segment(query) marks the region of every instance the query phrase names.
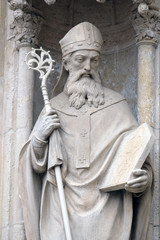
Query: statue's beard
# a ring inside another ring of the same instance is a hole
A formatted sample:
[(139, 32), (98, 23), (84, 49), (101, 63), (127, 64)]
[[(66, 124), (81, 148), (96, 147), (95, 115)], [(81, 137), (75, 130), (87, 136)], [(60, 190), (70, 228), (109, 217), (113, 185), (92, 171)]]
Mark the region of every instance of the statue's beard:
[(97, 74), (93, 72), (90, 73), (89, 76), (85, 76), (87, 73), (81, 70), (82, 71), (77, 72), (76, 74), (70, 73), (65, 86), (64, 90), (67, 95), (68, 95), (69, 99), (70, 106), (77, 108), (75, 109), (80, 109), (83, 105), (87, 103), (90, 106), (94, 105), (93, 106), (97, 108), (99, 105), (103, 105), (105, 102), (104, 97), (104, 93), (101, 85), (101, 81), (97, 72)]

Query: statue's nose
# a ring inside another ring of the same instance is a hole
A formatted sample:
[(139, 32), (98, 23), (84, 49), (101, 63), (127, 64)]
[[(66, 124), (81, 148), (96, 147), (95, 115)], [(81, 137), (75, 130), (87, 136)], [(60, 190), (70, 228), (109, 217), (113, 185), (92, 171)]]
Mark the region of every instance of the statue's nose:
[(85, 63), (84, 70), (88, 72), (91, 70), (90, 61), (88, 61)]

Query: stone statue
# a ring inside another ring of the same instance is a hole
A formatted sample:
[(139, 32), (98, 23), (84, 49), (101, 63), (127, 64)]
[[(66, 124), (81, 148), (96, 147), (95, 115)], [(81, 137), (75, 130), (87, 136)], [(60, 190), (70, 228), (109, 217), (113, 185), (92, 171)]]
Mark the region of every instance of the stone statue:
[[(133, 172), (134, 178), (128, 181), (124, 189), (111, 192), (103, 192), (99, 183), (103, 181), (103, 176), (106, 174), (110, 164), (113, 161), (115, 153), (121, 144), (126, 132), (137, 128), (137, 123), (131, 113), (125, 99), (119, 94), (101, 85), (101, 79), (98, 71), (100, 50), (103, 42), (101, 34), (95, 26), (87, 22), (79, 24), (70, 30), (60, 42), (63, 58), (61, 75), (57, 84), (54, 89), (55, 96), (51, 101), (53, 110), (46, 114), (43, 109), (28, 141), (23, 148), (20, 155), (20, 189), (23, 207), (23, 214), (27, 239), (30, 240), (66, 240), (65, 236), (55, 177), (54, 168), (55, 164), (60, 164), (62, 173), (72, 235), (73, 240), (143, 240), (147, 239), (148, 222), (149, 216), (151, 196), (152, 169), (148, 160), (144, 164), (142, 169), (138, 169)], [(58, 128), (62, 139), (63, 153), (64, 158), (63, 161), (56, 162), (55, 150), (56, 146), (51, 136), (52, 132)]]

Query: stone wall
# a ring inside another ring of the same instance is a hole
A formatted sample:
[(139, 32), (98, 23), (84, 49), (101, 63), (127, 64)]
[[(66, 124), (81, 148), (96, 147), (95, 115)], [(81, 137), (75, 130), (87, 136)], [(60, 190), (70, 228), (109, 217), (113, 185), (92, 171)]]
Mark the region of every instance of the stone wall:
[(129, 104), (131, 110), (135, 117), (136, 119), (137, 117), (137, 65), (137, 49), (135, 45), (122, 49), (119, 49), (115, 51), (111, 54), (103, 55), (102, 58), (102, 62), (100, 70), (102, 77), (104, 86), (105, 86), (114, 90), (120, 93), (125, 97)]

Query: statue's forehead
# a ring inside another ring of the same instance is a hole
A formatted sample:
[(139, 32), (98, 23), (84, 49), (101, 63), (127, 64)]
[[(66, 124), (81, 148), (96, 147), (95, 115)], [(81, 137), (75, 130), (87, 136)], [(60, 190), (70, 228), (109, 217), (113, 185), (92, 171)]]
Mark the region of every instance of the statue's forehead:
[(99, 52), (98, 52), (94, 50), (89, 50), (85, 49), (87, 50), (78, 50), (76, 51), (71, 55), (76, 56), (80, 55), (83, 56), (94, 57), (98, 57), (100, 55)]

